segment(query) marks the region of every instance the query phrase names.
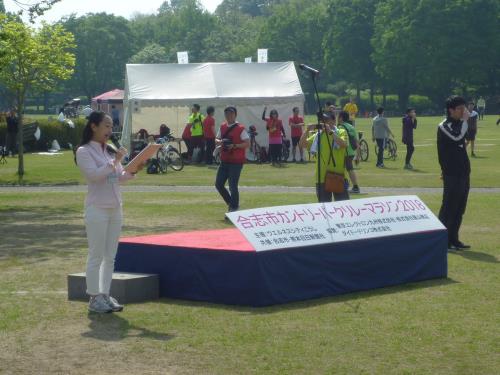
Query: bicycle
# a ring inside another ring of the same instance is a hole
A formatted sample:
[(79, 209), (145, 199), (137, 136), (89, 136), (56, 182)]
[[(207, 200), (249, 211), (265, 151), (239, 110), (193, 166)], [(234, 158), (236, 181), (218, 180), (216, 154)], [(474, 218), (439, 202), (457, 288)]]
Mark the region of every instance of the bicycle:
[(364, 138), (363, 140), (363, 132), (360, 131), (359, 133), (358, 131), (359, 143), (360, 159), (365, 162), (368, 160), (369, 154), (369, 149), (368, 144)]
[(160, 172), (165, 173), (167, 172), (167, 167), (171, 168), (175, 171), (181, 171), (184, 166), (184, 162), (178, 150), (168, 142), (174, 140), (174, 137), (170, 135), (157, 139), (156, 143), (163, 145), (157, 152), (156, 159), (157, 157)]
[(252, 162), (258, 163), (259, 164), (263, 162), (262, 157), (262, 147), (257, 143), (256, 138), (258, 134), (254, 125), (250, 125), (249, 130), (250, 142), (249, 153), (252, 157), (247, 157), (247, 161)]
[[(397, 156), (397, 146), (394, 140), (390, 138), (386, 138), (384, 144), (384, 159), (396, 160)], [(378, 146), (379, 145), (375, 144), (375, 154), (378, 154)]]
[(287, 162), (290, 155), (290, 140), (285, 138), (286, 137), (282, 136), (282, 148), (281, 153), (280, 162)]

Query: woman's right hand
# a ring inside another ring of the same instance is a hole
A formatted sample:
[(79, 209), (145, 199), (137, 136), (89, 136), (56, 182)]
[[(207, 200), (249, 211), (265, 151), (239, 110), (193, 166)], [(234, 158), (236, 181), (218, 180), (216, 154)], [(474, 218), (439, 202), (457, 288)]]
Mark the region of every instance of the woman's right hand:
[(120, 163), (123, 159), (128, 153), (127, 149), (126, 149), (123, 147), (122, 147), (118, 150), (117, 151), (115, 157), (115, 164)]

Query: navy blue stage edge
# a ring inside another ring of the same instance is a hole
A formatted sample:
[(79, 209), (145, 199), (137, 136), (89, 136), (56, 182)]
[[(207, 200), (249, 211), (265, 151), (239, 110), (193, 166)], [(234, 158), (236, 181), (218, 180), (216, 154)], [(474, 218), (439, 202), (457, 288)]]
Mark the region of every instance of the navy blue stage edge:
[(193, 247), (148, 243), (120, 242), (115, 267), (116, 272), (157, 273), (160, 277), (160, 293), (162, 297), (244, 306), (265, 306), (330, 296), (438, 278), (447, 277), (447, 230), (437, 230), (396, 236), (306, 247), (257, 252), (248, 250), (221, 249), (213, 250), (208, 242), (206, 249), (199, 246)]

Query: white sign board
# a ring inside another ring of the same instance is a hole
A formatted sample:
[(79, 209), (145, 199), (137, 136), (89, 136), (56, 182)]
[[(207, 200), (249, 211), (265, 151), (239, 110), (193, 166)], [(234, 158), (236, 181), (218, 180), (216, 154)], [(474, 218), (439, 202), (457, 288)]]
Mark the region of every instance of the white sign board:
[(252, 57), (246, 57), (245, 59), (245, 63), (252, 63)]
[(183, 51), (181, 52), (177, 52), (178, 64), (188, 64), (189, 62), (188, 56), (188, 52), (187, 51)]
[(268, 61), (268, 50), (266, 49), (258, 49), (257, 53), (258, 59), (258, 63), (267, 63)]
[(252, 245), (256, 251), (261, 251), (341, 242), (446, 229), (421, 199), (416, 196), (391, 196), (349, 200), (345, 201), (259, 208), (228, 213), (226, 215)]

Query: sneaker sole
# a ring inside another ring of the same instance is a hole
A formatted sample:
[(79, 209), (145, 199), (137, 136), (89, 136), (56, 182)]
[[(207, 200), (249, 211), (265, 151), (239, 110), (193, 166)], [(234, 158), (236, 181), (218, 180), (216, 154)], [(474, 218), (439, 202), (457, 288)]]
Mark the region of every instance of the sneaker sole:
[(105, 311), (100, 311), (89, 308), (88, 307), (88, 311), (93, 313), (100, 314), (105, 314), (112, 313), (113, 311), (112, 309)]

